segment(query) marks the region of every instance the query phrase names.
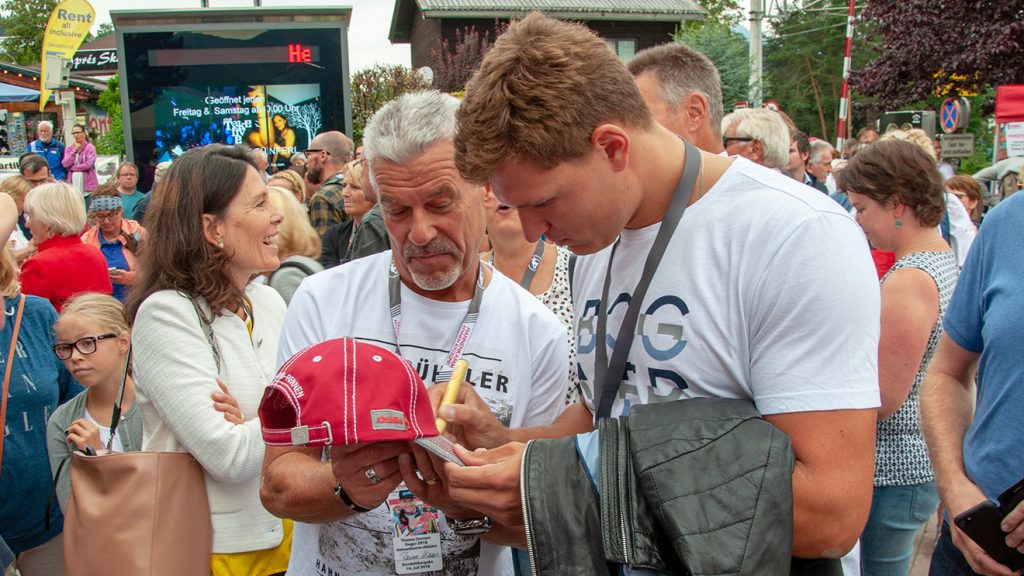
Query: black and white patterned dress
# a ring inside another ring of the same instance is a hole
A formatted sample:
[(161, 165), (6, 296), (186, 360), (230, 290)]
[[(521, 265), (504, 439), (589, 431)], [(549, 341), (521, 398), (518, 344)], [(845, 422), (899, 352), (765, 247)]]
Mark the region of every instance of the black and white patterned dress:
[(552, 282), (548, 289), (537, 297), (553, 312), (567, 329), (570, 355), (569, 362), (569, 385), (566, 397), (566, 404), (570, 405), (578, 401), (580, 397), (579, 384), (576, 367), (576, 340), (573, 330), (573, 303), (570, 284), (569, 271), (569, 263), (572, 253), (566, 248), (557, 246), (557, 260)]
[(900, 258), (880, 281), (884, 284), (889, 275), (902, 268), (914, 268), (922, 270), (932, 278), (938, 288), (939, 296), (939, 312), (931, 332), (926, 349), (907, 399), (891, 416), (877, 423), (877, 436), (874, 486), (906, 486), (926, 483), (934, 480), (934, 474), (920, 426), (919, 391), (928, 364), (938, 345), (942, 333), (941, 320), (953, 291), (958, 275), (958, 266), (954, 251), (939, 252), (916, 252)]

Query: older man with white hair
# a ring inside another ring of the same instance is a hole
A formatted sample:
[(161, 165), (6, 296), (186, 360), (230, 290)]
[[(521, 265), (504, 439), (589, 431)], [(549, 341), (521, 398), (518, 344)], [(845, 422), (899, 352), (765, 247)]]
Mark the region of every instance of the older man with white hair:
[[(426, 383), (444, 381), (459, 357), (471, 362), (467, 381), (496, 417), (510, 427), (549, 425), (561, 411), (567, 382), (568, 345), (561, 322), (536, 298), (505, 276), (480, 261), (479, 254), (485, 227), (484, 188), (465, 181), (454, 164), (455, 113), (460, 101), (438, 91), (406, 94), (377, 111), (365, 130), (367, 163), (393, 250), (366, 257), (306, 278), (291, 301), (281, 339), (279, 357), (282, 362), (307, 346), (333, 338), (348, 337), (387, 348), (409, 360)], [(491, 519), (470, 513), (455, 518), (427, 505), (422, 506), (430, 521), (420, 534), (397, 522), (393, 506), (420, 495), (432, 505), (448, 509), (437, 474), (425, 452), (411, 453), (407, 441), (331, 446), (326, 460), (320, 447), (267, 446), (261, 495), (264, 506), (274, 514), (296, 520), (288, 575), (328, 574), (361, 575), (419, 574), (468, 575), (512, 574), (513, 566), (502, 528), (490, 531)], [(341, 386), (330, 378), (317, 386)]]
[(738, 109), (725, 116), (722, 121), (723, 144), (727, 153), (731, 156), (741, 156), (766, 167), (780, 171), (788, 164), (790, 141), (789, 131), (781, 115), (771, 110), (762, 108), (756, 109)]
[(44, 120), (39, 122), (36, 129), (37, 139), (29, 143), (28, 152), (30, 152), (38, 154), (46, 159), (53, 177), (57, 180), (64, 180), (67, 174), (62, 162), (65, 149), (65, 145), (60, 141), (53, 139), (53, 123)]
[(806, 172), (811, 175), (815, 182), (823, 184), (827, 189), (829, 194), (835, 193), (836, 189), (835, 181), (832, 175), (832, 160), (834, 156), (835, 149), (828, 142), (821, 139), (815, 139), (810, 142), (810, 152), (806, 164)]

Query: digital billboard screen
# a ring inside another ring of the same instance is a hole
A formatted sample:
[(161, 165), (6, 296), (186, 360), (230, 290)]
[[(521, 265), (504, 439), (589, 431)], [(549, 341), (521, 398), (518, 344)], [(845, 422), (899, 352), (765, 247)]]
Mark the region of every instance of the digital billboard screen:
[(238, 144), (265, 149), (273, 166), (285, 168), (294, 153), (308, 148), (311, 140), (323, 127), (320, 86), (316, 84), (278, 85), (250, 85), (190, 87), (169, 87), (160, 89), (154, 100), (154, 153), (156, 162), (172, 160), (188, 149), (212, 143)]
[(154, 163), (175, 158), (191, 148), (211, 143), (238, 144), (265, 149), (276, 168), (286, 167), (293, 153), (306, 149), (310, 141), (318, 132), (334, 130), (350, 133), (345, 64), (341, 27), (315, 27), (203, 30), (123, 31), (124, 71), (122, 90), (126, 89), (132, 155), (137, 163)]

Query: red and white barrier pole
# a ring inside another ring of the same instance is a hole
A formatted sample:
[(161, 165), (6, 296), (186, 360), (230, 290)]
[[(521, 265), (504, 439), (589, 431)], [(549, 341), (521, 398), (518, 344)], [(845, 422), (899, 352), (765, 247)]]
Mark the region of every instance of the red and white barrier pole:
[(847, 123), (850, 94), (849, 79), (852, 60), (852, 50), (855, 14), (855, 0), (850, 0), (848, 14), (845, 45), (845, 53), (843, 65), (843, 74), (837, 131), (836, 148), (841, 152), (843, 148), (843, 143), (847, 135)]

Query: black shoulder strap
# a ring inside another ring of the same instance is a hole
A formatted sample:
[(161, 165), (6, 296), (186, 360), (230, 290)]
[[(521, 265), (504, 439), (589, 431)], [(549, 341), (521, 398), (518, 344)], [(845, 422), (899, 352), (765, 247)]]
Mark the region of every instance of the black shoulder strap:
[(609, 289), (611, 280), (611, 268), (618, 242), (613, 245), (605, 275), (602, 299), (598, 313), (598, 344), (595, 350), (595, 419), (608, 418), (621, 385), (641, 306), (646, 292), (689, 201), (702, 167), (701, 151), (684, 140), (686, 152), (683, 172), (644, 265), (643, 272), (633, 292), (615, 342), (610, 361), (604, 343), (607, 332), (607, 313)]

